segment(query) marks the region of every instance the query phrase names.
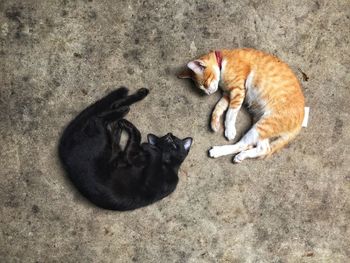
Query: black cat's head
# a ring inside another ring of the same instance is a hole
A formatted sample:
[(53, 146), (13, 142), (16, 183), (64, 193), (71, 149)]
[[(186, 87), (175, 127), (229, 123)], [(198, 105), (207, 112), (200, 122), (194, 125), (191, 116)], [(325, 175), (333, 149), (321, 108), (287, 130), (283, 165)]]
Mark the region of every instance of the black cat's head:
[(162, 158), (165, 163), (172, 164), (181, 164), (186, 157), (189, 151), (193, 141), (193, 139), (189, 137), (184, 139), (180, 139), (170, 133), (162, 137), (158, 137), (152, 134), (148, 134), (148, 142), (158, 148), (162, 153)]

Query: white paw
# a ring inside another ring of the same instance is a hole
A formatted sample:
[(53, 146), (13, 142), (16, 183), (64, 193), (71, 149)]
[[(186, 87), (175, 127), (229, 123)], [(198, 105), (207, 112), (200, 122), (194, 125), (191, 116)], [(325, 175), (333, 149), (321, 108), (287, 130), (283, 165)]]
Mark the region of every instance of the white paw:
[(225, 132), (225, 137), (229, 140), (233, 140), (235, 138), (236, 134), (236, 130), (235, 128), (231, 126), (232, 127), (228, 126), (230, 127), (226, 127)]
[(216, 158), (222, 156), (222, 150), (220, 148), (222, 147), (218, 146), (213, 146), (209, 151), (209, 156), (213, 158)]
[(239, 154), (238, 154), (234, 157), (233, 162), (236, 163), (241, 163), (245, 158), (243, 154), (241, 153)]

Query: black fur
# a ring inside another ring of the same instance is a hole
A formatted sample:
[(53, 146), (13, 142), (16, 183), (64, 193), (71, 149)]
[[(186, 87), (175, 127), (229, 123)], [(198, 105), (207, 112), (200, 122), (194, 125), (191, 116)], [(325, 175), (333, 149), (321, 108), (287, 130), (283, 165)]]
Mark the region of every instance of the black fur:
[[(140, 89), (135, 94), (127, 96), (128, 90), (124, 88), (119, 88), (87, 108), (78, 115), (66, 128), (61, 138), (59, 146), (59, 155), (69, 177), (73, 183), (86, 198), (96, 205), (106, 209), (123, 211), (135, 209), (152, 203), (165, 197), (174, 191), (178, 182), (178, 169), (186, 157), (192, 143), (192, 138), (179, 139), (170, 133), (160, 138), (152, 134), (148, 135), (148, 143), (141, 143), (141, 136), (139, 131), (128, 121), (122, 118), (128, 113), (130, 105), (146, 97), (148, 93), (148, 89)], [(129, 137), (124, 150), (122, 150), (119, 143), (122, 130), (126, 131)]]

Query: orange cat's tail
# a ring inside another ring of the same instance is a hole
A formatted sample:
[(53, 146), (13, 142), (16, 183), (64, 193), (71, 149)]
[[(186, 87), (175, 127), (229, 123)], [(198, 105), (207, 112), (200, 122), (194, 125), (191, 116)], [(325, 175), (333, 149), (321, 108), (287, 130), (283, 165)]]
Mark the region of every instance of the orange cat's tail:
[(300, 131), (300, 128), (292, 132), (286, 133), (280, 136), (275, 140), (270, 143), (270, 150), (268, 154), (264, 156), (264, 158), (266, 157), (267, 158), (271, 156), (274, 153), (280, 150), (287, 145), (290, 141), (294, 139)]

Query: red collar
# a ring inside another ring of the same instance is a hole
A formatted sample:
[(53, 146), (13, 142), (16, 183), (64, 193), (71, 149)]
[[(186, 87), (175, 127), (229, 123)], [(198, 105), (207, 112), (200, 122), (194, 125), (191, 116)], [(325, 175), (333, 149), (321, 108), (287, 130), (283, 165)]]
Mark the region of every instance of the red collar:
[(223, 60), (221, 51), (215, 51), (215, 54), (217, 62), (218, 65), (220, 70), (222, 69), (222, 60)]

